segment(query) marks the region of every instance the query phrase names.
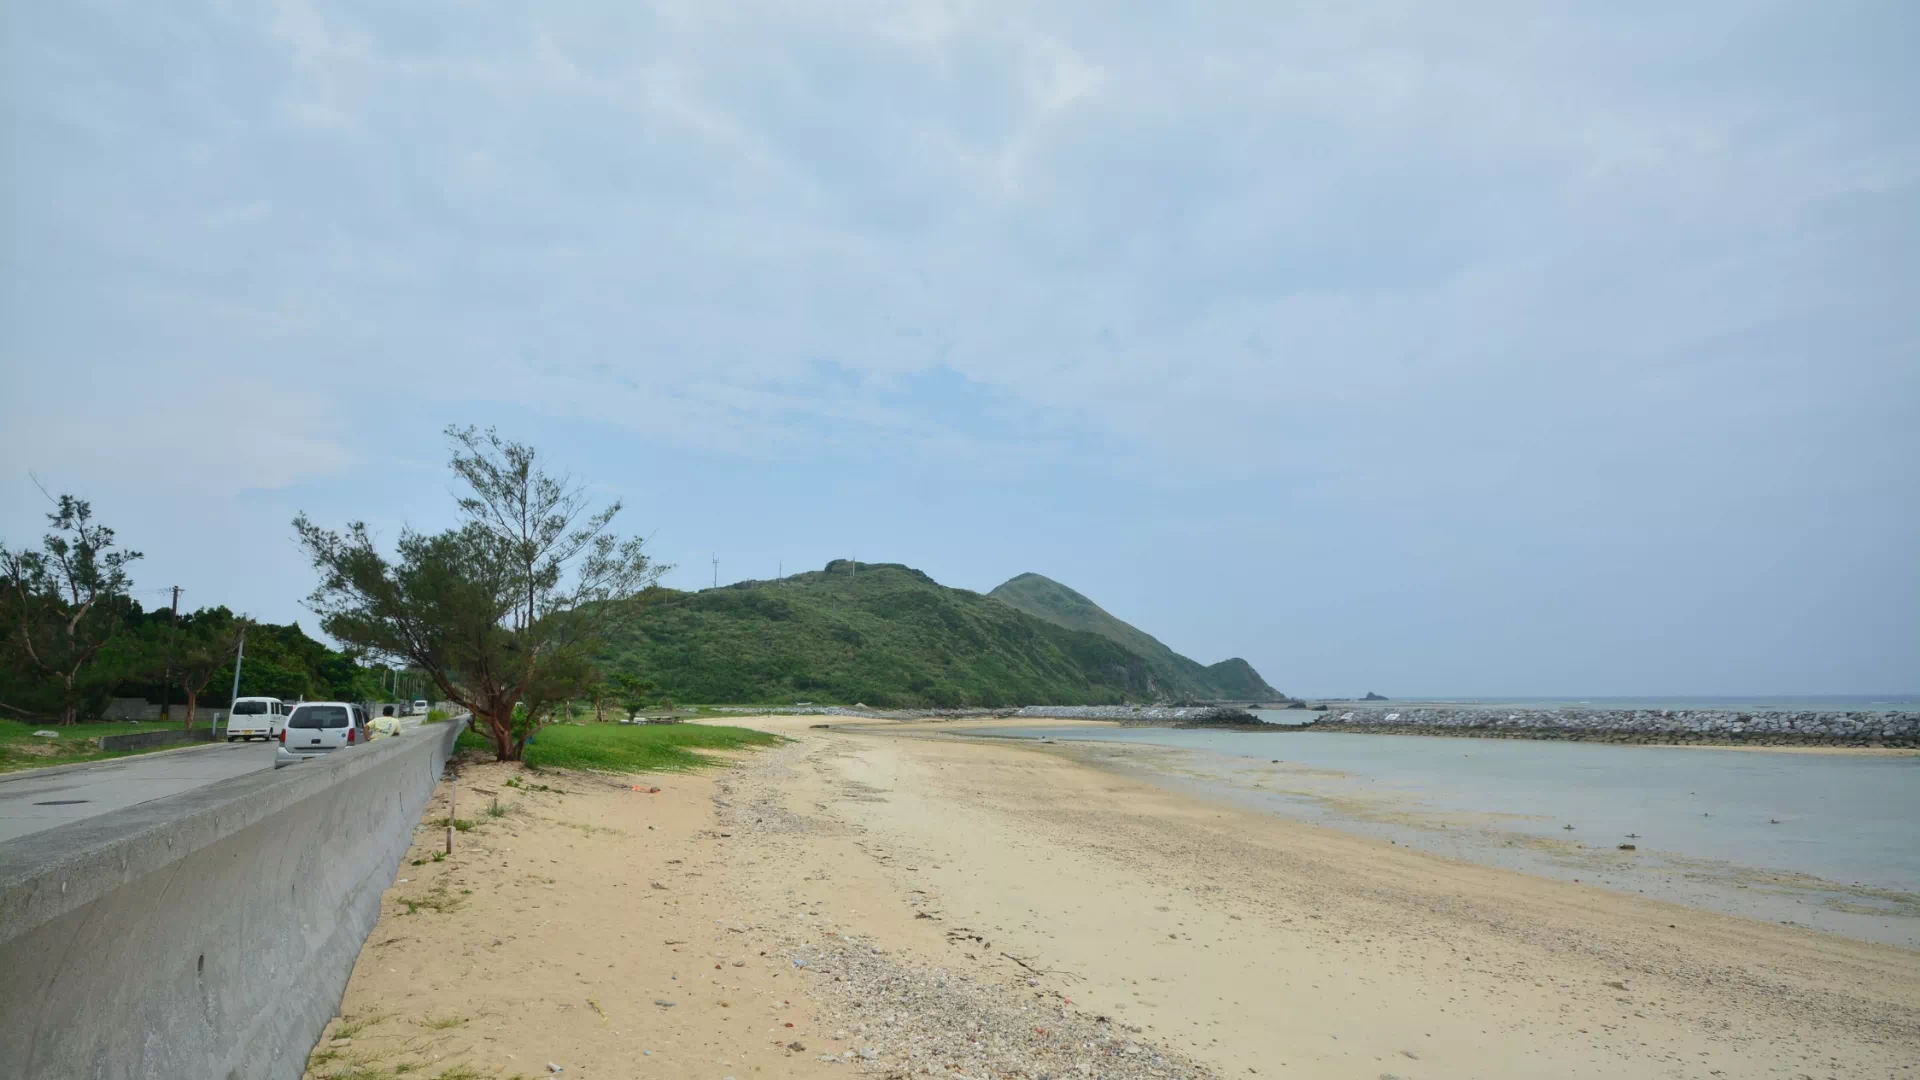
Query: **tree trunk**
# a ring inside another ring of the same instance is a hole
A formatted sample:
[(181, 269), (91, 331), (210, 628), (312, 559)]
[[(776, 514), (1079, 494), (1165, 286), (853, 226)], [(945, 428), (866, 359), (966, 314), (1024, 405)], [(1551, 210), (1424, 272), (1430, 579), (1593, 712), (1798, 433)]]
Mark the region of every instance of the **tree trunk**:
[(183, 687), (186, 697), (186, 701), (183, 726), (183, 730), (191, 730), (196, 710), (198, 691), (191, 686)]
[(485, 721), (487, 734), (493, 742), (497, 761), (515, 761), (520, 759), (519, 748), (512, 736), (511, 726), (513, 702), (504, 698), (494, 698), (489, 701), (487, 711), (477, 718)]
[(60, 726), (71, 726), (77, 723), (77, 705), (73, 690), (74, 674), (70, 673), (62, 676), (65, 690), (59, 722)]

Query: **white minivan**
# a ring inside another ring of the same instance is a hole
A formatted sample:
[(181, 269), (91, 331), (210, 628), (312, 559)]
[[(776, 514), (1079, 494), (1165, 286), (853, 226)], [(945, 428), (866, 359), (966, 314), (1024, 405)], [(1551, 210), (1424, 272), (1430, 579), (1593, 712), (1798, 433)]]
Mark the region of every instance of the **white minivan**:
[(342, 749), (367, 744), (370, 736), (367, 716), (361, 705), (345, 702), (306, 702), (297, 706), (287, 717), (279, 735), (280, 746), (276, 749), (276, 766)]
[(411, 714), (425, 716), (430, 710), (429, 702), (425, 699), (415, 699), (411, 704)]
[(226, 730), (227, 741), (258, 738), (269, 741), (278, 735), (286, 717), (286, 708), (279, 699), (267, 697), (241, 697), (234, 701), (228, 715)]

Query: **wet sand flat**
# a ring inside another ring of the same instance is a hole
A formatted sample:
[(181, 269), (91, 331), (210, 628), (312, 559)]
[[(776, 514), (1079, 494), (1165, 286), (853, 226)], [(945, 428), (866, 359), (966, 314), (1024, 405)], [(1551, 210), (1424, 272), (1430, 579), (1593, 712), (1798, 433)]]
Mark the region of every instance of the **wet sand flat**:
[(349, 1021), (373, 1018), (310, 1073), (322, 1077), (364, 1053), (371, 1068), (418, 1063), (412, 1074), (539, 1075), (550, 1060), (571, 1076), (1121, 1076), (1476, 1077), (1910, 1077), (1920, 1056), (1920, 954), (1426, 855), (1378, 841), (1192, 798), (1075, 760), (1067, 746), (812, 728), (818, 717), (745, 719), (795, 740), (709, 774), (625, 780), (540, 778), (566, 795), (506, 789), (507, 767), (471, 769), (469, 782), (517, 808), (476, 828), (451, 860), (429, 861), (439, 832), (423, 828), (417, 866), (403, 867), (346, 995)]

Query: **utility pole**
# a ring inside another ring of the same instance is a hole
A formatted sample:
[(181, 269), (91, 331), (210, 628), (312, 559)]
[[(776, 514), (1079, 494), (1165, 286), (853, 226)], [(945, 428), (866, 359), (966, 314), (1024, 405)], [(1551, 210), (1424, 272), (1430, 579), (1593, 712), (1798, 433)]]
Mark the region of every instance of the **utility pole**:
[[(246, 633), (246, 628), (243, 624), (236, 653), (235, 674), (229, 699), (228, 714), (231, 718), (234, 699), (238, 698), (238, 691), (240, 683), (241, 669), (244, 657), (244, 645)], [(213, 722), (209, 720), (210, 736), (210, 741), (213, 735), (212, 726)]]
[(167, 657), (163, 687), (162, 722), (170, 721), (170, 702), (171, 680), (173, 676), (172, 666), (174, 657), (174, 640), (177, 627), (178, 602), (181, 589), (177, 585), (172, 587), (172, 602)]
[(717, 589), (717, 572), (718, 564), (717, 553), (714, 553), (712, 557), (713, 569), (713, 586)]

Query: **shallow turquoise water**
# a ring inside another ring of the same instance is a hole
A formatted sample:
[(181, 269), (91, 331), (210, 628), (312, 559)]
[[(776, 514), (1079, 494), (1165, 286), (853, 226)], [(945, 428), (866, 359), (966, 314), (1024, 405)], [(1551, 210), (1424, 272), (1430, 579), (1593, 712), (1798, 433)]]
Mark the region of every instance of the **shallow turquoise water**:
[[(994, 731), (996, 735), (1084, 742), (1141, 744), (1183, 750), (1162, 779), (1173, 786), (1197, 785), (1238, 801), (1455, 857), (1620, 887), (1739, 913), (1798, 922), (1876, 940), (1920, 945), (1920, 908), (1903, 914), (1899, 900), (1828, 892), (1754, 877), (1750, 871), (1811, 875), (1842, 886), (1920, 894), (1920, 756), (1863, 756), (1313, 732), (1242, 733), (1155, 728), (1035, 727)], [(1623, 841), (1639, 848), (1628, 867), (1615, 849)], [(1888, 908), (1885, 916), (1860, 913), (1861, 908)], [(1542, 849), (1580, 847), (1558, 855)]]

